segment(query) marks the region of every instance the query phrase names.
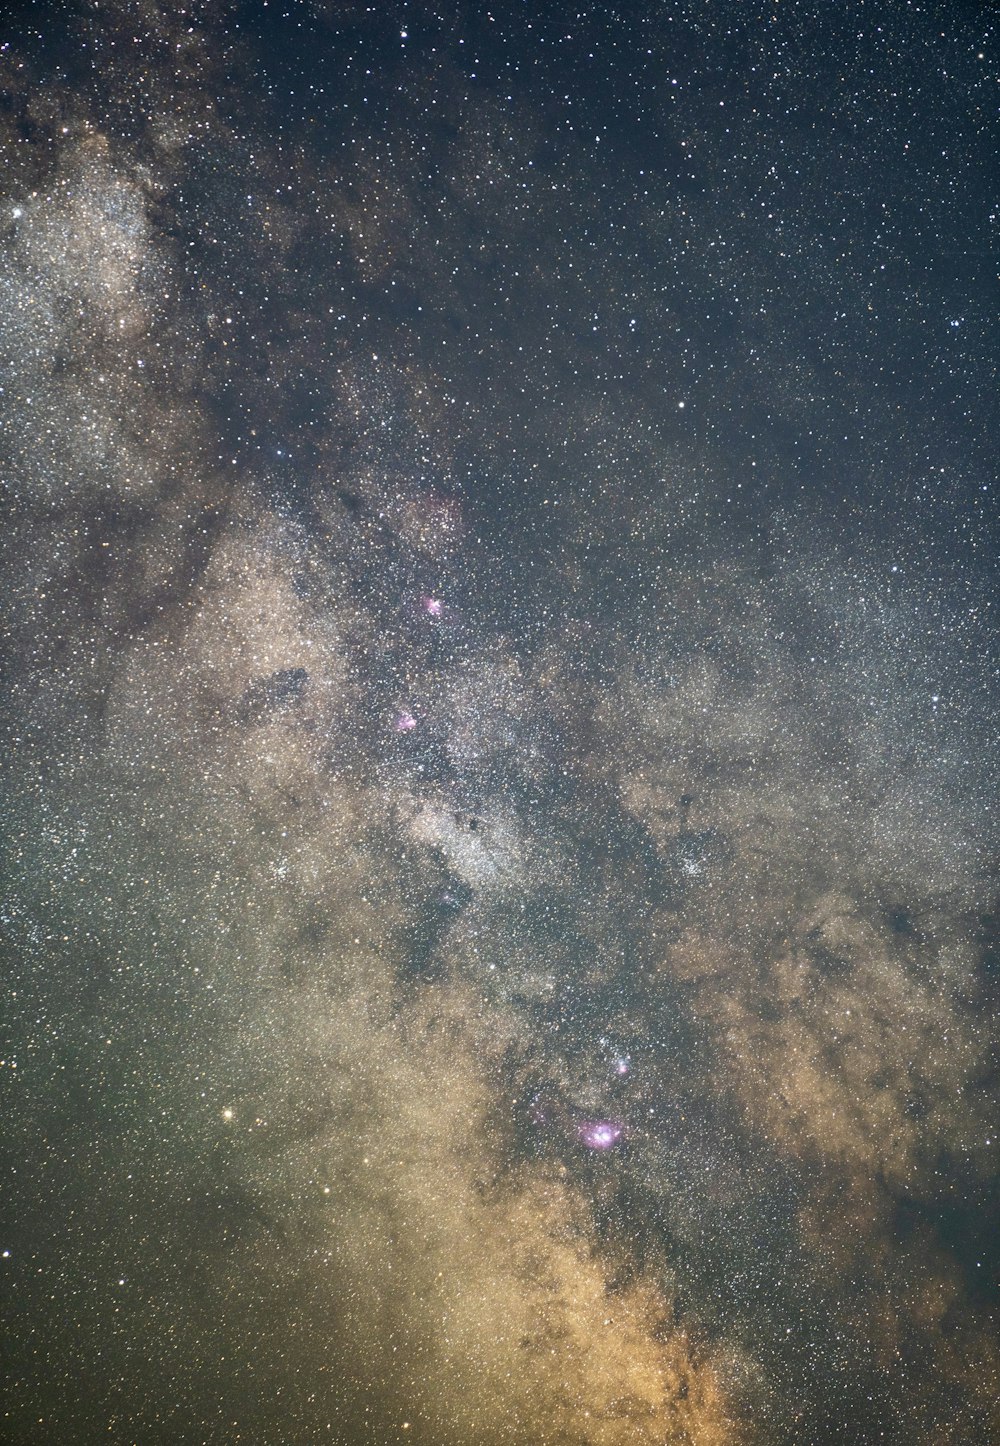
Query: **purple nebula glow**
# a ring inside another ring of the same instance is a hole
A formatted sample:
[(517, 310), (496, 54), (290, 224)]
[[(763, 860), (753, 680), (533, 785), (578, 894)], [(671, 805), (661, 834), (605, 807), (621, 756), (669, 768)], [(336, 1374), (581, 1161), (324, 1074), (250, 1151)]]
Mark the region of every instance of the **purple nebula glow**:
[(397, 714), (395, 720), (394, 725), (396, 732), (405, 733), (411, 731), (417, 726), (417, 721), (414, 715), (408, 711), (404, 710)]
[(610, 1120), (584, 1120), (578, 1126), (577, 1133), (582, 1144), (590, 1150), (607, 1150), (618, 1144), (623, 1135), (623, 1127), (620, 1123)]
[(623, 1077), (629, 1074), (631, 1069), (631, 1063), (627, 1057), (617, 1057), (614, 1063), (614, 1071), (616, 1075)]
[(440, 599), (430, 596), (425, 596), (421, 598), (421, 606), (423, 610), (428, 616), (436, 618), (441, 617), (443, 612), (443, 603)]

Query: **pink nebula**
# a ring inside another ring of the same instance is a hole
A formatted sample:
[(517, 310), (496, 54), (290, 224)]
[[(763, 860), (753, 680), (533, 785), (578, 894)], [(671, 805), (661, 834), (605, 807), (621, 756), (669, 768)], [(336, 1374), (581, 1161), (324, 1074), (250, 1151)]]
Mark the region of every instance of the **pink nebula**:
[(592, 1150), (607, 1150), (618, 1144), (623, 1135), (623, 1126), (614, 1120), (584, 1120), (577, 1127), (578, 1137), (583, 1145)]

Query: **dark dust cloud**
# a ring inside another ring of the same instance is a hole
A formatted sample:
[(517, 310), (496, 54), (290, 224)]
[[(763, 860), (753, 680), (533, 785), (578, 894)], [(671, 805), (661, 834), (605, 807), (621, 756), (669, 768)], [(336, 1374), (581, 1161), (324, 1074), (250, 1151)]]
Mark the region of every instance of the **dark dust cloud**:
[(54, 0), (6, 9), (0, 30), (3, 731), (2, 1257), (5, 1373), (1, 1438), (15, 1446), (221, 1443), (455, 1446), (962, 1446), (1000, 1440), (996, 556), (1000, 87), (996, 7), (970, 0), (677, 0), (631, 5), (292, 0)]

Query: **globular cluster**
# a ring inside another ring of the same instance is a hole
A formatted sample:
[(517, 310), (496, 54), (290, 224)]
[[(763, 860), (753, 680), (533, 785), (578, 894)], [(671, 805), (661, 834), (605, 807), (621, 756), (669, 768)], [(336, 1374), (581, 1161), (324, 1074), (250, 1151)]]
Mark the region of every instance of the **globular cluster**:
[(1000, 1437), (996, 515), (997, 60), (995, 19), (979, 5), (718, 1), (585, 5), (73, 0), (13, 10), (1, 41), (0, 348), (3, 646), (2, 1009), (4, 1442), (375, 1446), (963, 1446)]

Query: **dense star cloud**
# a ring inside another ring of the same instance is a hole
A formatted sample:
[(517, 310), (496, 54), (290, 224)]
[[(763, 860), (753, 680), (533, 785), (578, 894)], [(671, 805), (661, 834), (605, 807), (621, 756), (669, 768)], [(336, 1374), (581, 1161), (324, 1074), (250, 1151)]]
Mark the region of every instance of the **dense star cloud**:
[(4, 1440), (14, 1443), (423, 1443), (427, 1446), (747, 1446), (981, 1443), (1000, 1435), (996, 548), (997, 53), (994, 22), (980, 6), (693, 3), (634, 7), (80, 2), (13, 12), (4, 32), (0, 238), (4, 650), (2, 799)]

